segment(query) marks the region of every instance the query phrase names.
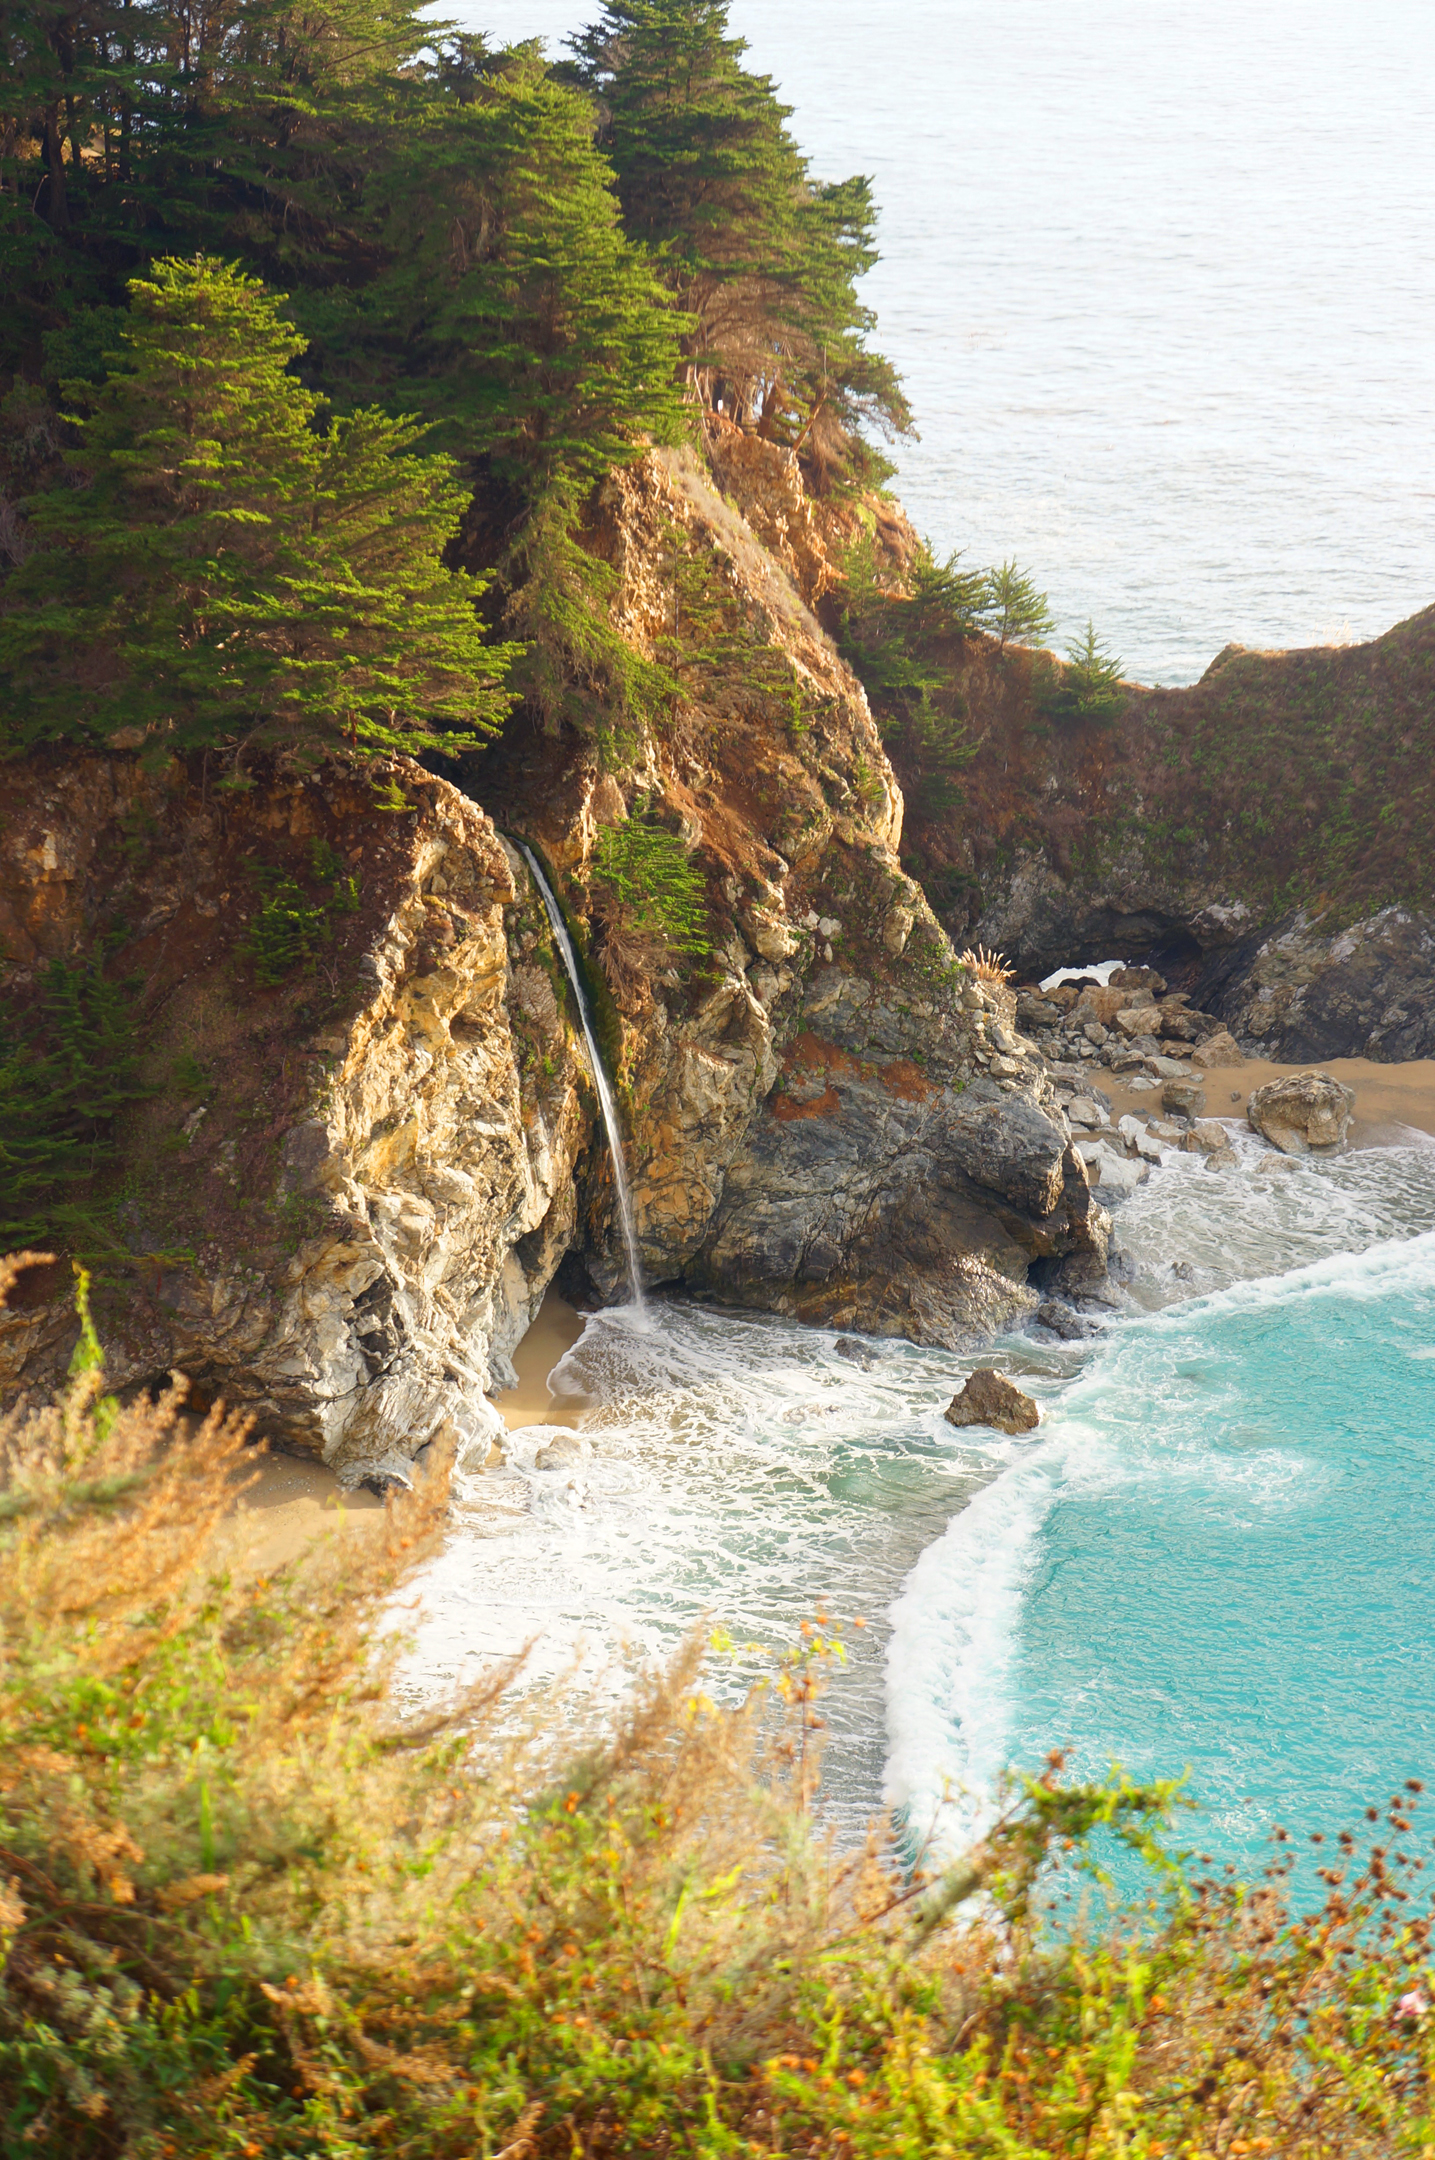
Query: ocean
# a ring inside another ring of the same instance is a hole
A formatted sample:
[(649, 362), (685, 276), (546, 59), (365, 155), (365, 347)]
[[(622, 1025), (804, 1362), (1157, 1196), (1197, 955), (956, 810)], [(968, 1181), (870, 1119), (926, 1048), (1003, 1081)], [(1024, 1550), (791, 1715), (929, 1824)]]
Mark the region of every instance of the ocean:
[[(921, 438), (898, 447), (897, 493), (935, 547), (979, 566), (1016, 556), (1050, 592), (1063, 642), (1090, 620), (1135, 679), (1191, 682), (1228, 641), (1273, 648), (1372, 636), (1435, 600), (1435, 284), (1426, 267), (1435, 196), (1427, 117), (1435, 89), (1435, 14), (1415, 0), (1206, 0), (1184, 7), (1152, 0), (903, 0), (733, 0), (731, 24), (795, 110), (791, 125), (819, 176), (873, 175), (883, 259), (866, 284), (881, 344), (905, 376)], [(493, 0), (455, 13), (497, 41), (539, 36), (552, 50), (599, 11), (576, 0)]]
[[(546, 1428), (517, 1432), (505, 1467), (462, 1484), (459, 1530), (425, 1583), (416, 1664), (427, 1687), (459, 1680), (529, 1641), (537, 1676), (583, 1666), (594, 1688), (623, 1685), (623, 1651), (663, 1659), (695, 1625), (723, 1637), (710, 1684), (734, 1694), (767, 1671), (817, 1612), (841, 1626), (849, 1653), (830, 1694), (826, 1807), (846, 1833), (891, 1808), (915, 1838), (952, 1850), (981, 1827), (1008, 1766), (1031, 1769), (1061, 1746), (1075, 1774), (1189, 1775), (1204, 1847), (1253, 1870), (1273, 1823), (1336, 1830), (1409, 1775), (1435, 1774), (1435, 1142), (1418, 1141), (1271, 1169), (1271, 1150), (1232, 1129), (1240, 1163), (1221, 1175), (1175, 1150), (1117, 1213), (1117, 1237), (1131, 1274), (1101, 1338), (1068, 1346), (1016, 1336), (978, 1357), (873, 1343), (865, 1370), (840, 1356), (831, 1333), (661, 1301), (644, 1328), (623, 1308), (594, 1315), (552, 1378), (558, 1392), (584, 1398), (588, 1461), (539, 1470)], [(941, 1414), (969, 1370), (994, 1361), (1037, 1397), (1044, 1420), (1031, 1437), (953, 1430)]]

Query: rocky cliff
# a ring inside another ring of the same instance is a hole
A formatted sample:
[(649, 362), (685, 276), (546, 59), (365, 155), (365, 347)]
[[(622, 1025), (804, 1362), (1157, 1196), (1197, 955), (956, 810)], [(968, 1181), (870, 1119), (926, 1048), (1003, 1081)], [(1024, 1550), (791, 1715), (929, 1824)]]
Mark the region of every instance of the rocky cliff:
[[(62, 1243), (90, 1259), (115, 1380), (139, 1385), (179, 1365), (202, 1390), (252, 1406), (271, 1435), (354, 1478), (394, 1476), (446, 1427), (481, 1456), (497, 1423), (484, 1396), (509, 1378), (507, 1356), (565, 1255), (602, 1296), (622, 1294), (609, 1172), (568, 987), (515, 839), (544, 853), (591, 971), (625, 1115), (644, 1270), (651, 1282), (843, 1327), (967, 1345), (1036, 1306), (1029, 1278), (1087, 1288), (1103, 1273), (1107, 1229), (1043, 1062), (1017, 1030), (1011, 992), (964, 965), (900, 857), (903, 800), (865, 696), (819, 618), (854, 512), (809, 503), (791, 455), (716, 421), (704, 452), (652, 454), (607, 485), (586, 541), (614, 571), (613, 617), (635, 654), (665, 668), (670, 688), (658, 706), (593, 732), (521, 716), (456, 785), (407, 761), (252, 771), (247, 789), (220, 791), (200, 760), (151, 769), (130, 758), (38, 760), (14, 770), (0, 843), (0, 922), (9, 1008), (33, 1017), (65, 971), (92, 964), (130, 986), (145, 1091), (105, 1127), (112, 1151), (65, 1207)], [(593, 876), (600, 835), (632, 818), (675, 836), (703, 883), (708, 950), (685, 958), (636, 952)], [(33, 1271), (0, 1333), (0, 1379), (7, 1391), (53, 1378), (74, 1340), (66, 1270)]]
[(1029, 977), (1075, 962), (1115, 956), (1155, 965), (1253, 1047), (1278, 1060), (1361, 1053), (1392, 1060), (1435, 1054), (1435, 883), (1427, 840), (1435, 815), (1435, 608), (1367, 644), (1275, 654), (1228, 648), (1190, 689), (1126, 688), (1123, 710), (1104, 725), (1073, 725), (1055, 716), (1043, 690), (1050, 663), (978, 637), (950, 641), (941, 659), (952, 696), (965, 714), (972, 753), (956, 808), (911, 794), (903, 853), (954, 936), (995, 944)]

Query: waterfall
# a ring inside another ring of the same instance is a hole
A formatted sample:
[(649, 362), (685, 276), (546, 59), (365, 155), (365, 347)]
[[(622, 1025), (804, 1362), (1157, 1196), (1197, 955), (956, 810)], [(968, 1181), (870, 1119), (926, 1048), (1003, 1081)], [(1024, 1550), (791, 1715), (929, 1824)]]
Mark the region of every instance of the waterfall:
[(631, 1299), (639, 1321), (646, 1319), (639, 1254), (622, 1137), (614, 1100), (596, 1036), (575, 953), (558, 902), (531, 848), (519, 839), (518, 846), (534, 878), (575, 994), (610, 1151), (618, 1211), (626, 1252)]

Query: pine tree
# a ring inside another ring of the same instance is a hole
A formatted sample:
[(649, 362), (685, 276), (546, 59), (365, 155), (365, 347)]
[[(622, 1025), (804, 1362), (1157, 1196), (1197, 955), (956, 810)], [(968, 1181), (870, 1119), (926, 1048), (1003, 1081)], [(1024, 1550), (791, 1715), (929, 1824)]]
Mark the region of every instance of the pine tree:
[(905, 430), (911, 419), (893, 369), (865, 343), (874, 319), (856, 297), (856, 280), (876, 261), (870, 184), (859, 176), (828, 187), (816, 186), (785, 125), (791, 109), (778, 102), (771, 80), (743, 68), (744, 42), (727, 34), (727, 0), (610, 0), (599, 22), (572, 42), (580, 78), (599, 100), (605, 116), (602, 140), (616, 172), (627, 231), (653, 250), (684, 309), (695, 318), (685, 349), (706, 394), (764, 432), (803, 449), (821, 469), (852, 455), (852, 432), (862, 421)]
[(998, 638), (1001, 649), (1010, 641), (1028, 644), (1039, 644), (1052, 635), (1055, 625), (1046, 594), (1038, 590), (1033, 579), (1020, 571), (1014, 559), (1004, 562), (989, 573), (987, 601), (984, 613), (985, 626)]
[(0, 672), (4, 734), (13, 750), (54, 739), (186, 747), (341, 735), (367, 749), (471, 746), (496, 725), (508, 703), (498, 683), (510, 654), (485, 647), (476, 605), (483, 583), (440, 562), (468, 501), (447, 458), (413, 456), (417, 427), (365, 409), (320, 428), (320, 401), (288, 371), (305, 344), (258, 281), (204, 258), (158, 265), (154, 279), (131, 282), (131, 318), (114, 368), (76, 424), (81, 443), (69, 458), (80, 485), (60, 486), (29, 506), (37, 547), (0, 594)]
[(1089, 620), (1084, 638), (1067, 645), (1067, 663), (1052, 688), (1048, 706), (1055, 716), (1066, 721), (1106, 724), (1120, 715), (1126, 699), (1122, 686), (1122, 661), (1104, 649), (1096, 637), (1093, 623)]

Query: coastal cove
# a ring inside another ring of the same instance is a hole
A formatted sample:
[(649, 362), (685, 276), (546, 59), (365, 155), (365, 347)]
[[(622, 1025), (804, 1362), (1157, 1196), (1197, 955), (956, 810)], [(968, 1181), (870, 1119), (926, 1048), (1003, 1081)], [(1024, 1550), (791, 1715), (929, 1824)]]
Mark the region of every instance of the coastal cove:
[(0, 2001), (0, 2160), (1435, 2160), (1435, 562), (1422, 492), (1435, 406), (1435, 287), (1423, 273), (1434, 36), (1411, 0), (1290, 10), (867, 0), (506, 0), (441, 23), (421, 0), (60, 0), (9, 12), (0, 51)]
[[(830, 1696), (825, 1809), (849, 1836), (889, 1805), (914, 1834), (958, 1847), (981, 1822), (1007, 1764), (1036, 1768), (1056, 1744), (1088, 1775), (1117, 1759), (1139, 1776), (1191, 1769), (1204, 1846), (1248, 1871), (1276, 1820), (1339, 1828), (1368, 1795), (1420, 1768), (1422, 1656), (1409, 1632), (1427, 1605), (1418, 1559), (1393, 1567), (1366, 1523), (1333, 1557), (1357, 1493), (1380, 1520), (1390, 1488), (1418, 1485), (1435, 1318), (1426, 1289), (1435, 1218), (1435, 1140), (1417, 1136), (1412, 1117), (1402, 1136), (1294, 1165), (1232, 1124), (1239, 1167), (1217, 1174), (1175, 1148), (1116, 1212), (1114, 1245), (1126, 1272), (1096, 1339), (1076, 1345), (1011, 1335), (978, 1360), (659, 1302), (650, 1332), (629, 1332), (622, 1307), (594, 1315), (552, 1369), (549, 1417), (535, 1428), (529, 1392), (499, 1472), (461, 1481), (455, 1535), (428, 1578), (411, 1686), (445, 1685), (530, 1641), (537, 1675), (582, 1658), (592, 1686), (623, 1688), (624, 1656), (669, 1657), (691, 1625), (717, 1629), (736, 1646), (719, 1661), (719, 1685), (744, 1687), (816, 1611), (863, 1619)], [(1029, 1439), (950, 1429), (941, 1414), (968, 1371), (992, 1361), (1039, 1401), (1043, 1424)], [(1411, 1702), (1379, 1678), (1396, 1608), (1410, 1621), (1394, 1628), (1417, 1695)], [(534, 1464), (554, 1429), (577, 1431), (582, 1459)], [(1435, 1127), (1435, 1094), (1409, 1075), (1401, 1107)], [(1331, 1688), (1330, 1659), (1365, 1682), (1354, 1700)], [(1259, 1336), (1246, 1365), (1227, 1339), (1246, 1324)], [(1317, 1311), (1318, 1356), (1305, 1336), (1302, 1298)], [(1292, 1723), (1270, 1721), (1275, 1674)], [(1198, 1674), (1229, 1676), (1208, 1699)], [(1341, 1578), (1338, 1608), (1321, 1585)]]

